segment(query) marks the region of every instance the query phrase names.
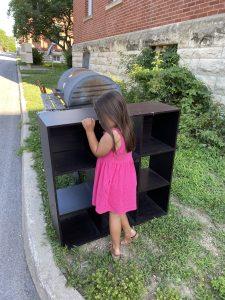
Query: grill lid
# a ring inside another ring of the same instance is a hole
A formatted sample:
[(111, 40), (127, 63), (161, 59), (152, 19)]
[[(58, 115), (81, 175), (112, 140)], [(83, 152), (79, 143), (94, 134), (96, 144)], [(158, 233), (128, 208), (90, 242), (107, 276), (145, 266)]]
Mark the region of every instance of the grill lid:
[(71, 68), (62, 74), (58, 82), (58, 89), (63, 94), (63, 98), (65, 103), (67, 107), (80, 106), (91, 104), (95, 100), (103, 94), (110, 91), (115, 91), (121, 92), (119, 85), (115, 83), (112, 79), (106, 76), (98, 74), (99, 73), (83, 68)]

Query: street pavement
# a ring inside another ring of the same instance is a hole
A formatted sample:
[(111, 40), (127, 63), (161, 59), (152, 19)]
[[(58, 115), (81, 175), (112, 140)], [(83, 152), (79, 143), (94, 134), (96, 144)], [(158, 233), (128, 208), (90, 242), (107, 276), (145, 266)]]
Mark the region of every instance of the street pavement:
[(11, 54), (4, 54), (0, 53), (0, 300), (25, 300), (30, 299), (34, 300), (39, 299), (27, 266), (23, 247), (22, 232), (22, 218), (21, 213), (22, 209), (21, 196), (21, 158), (15, 154), (20, 145), (20, 123), (21, 117), (20, 112), (19, 89), (15, 57)]

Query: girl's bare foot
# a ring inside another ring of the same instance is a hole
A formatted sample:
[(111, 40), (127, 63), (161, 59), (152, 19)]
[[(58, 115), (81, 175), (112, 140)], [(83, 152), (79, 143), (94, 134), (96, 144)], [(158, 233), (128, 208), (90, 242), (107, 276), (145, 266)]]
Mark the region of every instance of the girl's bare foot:
[(126, 245), (130, 244), (130, 243), (138, 238), (138, 233), (132, 228), (129, 235), (124, 234), (126, 235), (125, 236), (124, 240), (121, 241), (121, 243), (122, 245)]
[(112, 244), (110, 244), (110, 251), (112, 256), (114, 260), (117, 260), (121, 258), (121, 254), (120, 249), (118, 249), (114, 248)]

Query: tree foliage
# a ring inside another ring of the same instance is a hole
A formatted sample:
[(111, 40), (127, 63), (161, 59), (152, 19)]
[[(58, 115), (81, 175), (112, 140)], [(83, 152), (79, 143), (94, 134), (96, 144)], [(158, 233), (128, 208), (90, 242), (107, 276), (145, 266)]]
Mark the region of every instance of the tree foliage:
[(71, 48), (72, 44), (72, 39), (73, 35), (72, 31), (73, 23), (72, 18), (73, 4), (73, 0), (11, 0), (9, 4), (9, 9), (8, 13), (13, 17), (15, 21), (14, 28), (13, 28), (15, 37), (19, 38), (24, 37), (30, 36), (35, 40), (33, 41), (37, 41), (42, 37), (44, 37), (55, 43), (59, 46), (64, 50)]
[(8, 36), (6, 34), (4, 30), (0, 29), (0, 45), (3, 50), (3, 51), (7, 51), (14, 52), (16, 51), (15, 41), (14, 37)]

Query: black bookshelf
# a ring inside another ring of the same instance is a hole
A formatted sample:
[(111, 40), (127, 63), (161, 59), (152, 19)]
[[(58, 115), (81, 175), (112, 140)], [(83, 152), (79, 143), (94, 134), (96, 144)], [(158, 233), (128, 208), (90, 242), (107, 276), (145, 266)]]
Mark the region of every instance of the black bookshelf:
[[(40, 128), (42, 149), (52, 220), (60, 241), (62, 245), (81, 245), (109, 234), (108, 214), (98, 215), (91, 203), (93, 184), (93, 169), (96, 163), (96, 159), (92, 154), (89, 148), (87, 139), (81, 123), (85, 117), (97, 118), (93, 108), (89, 107), (62, 111), (39, 112), (38, 117)], [(142, 102), (144, 103), (128, 104), (129, 113), (133, 120), (136, 134), (136, 149), (133, 155), (138, 179), (137, 198), (138, 210), (128, 213), (129, 221), (134, 225), (140, 224), (153, 218), (162, 216), (168, 213), (171, 184), (180, 112), (178, 108), (159, 102)], [(57, 176), (84, 170), (88, 175), (86, 181), (73, 186), (57, 189), (55, 181)], [(98, 138), (102, 136), (102, 129), (97, 120), (95, 131)], [(147, 157), (149, 164), (143, 168), (141, 164), (142, 157)]]

